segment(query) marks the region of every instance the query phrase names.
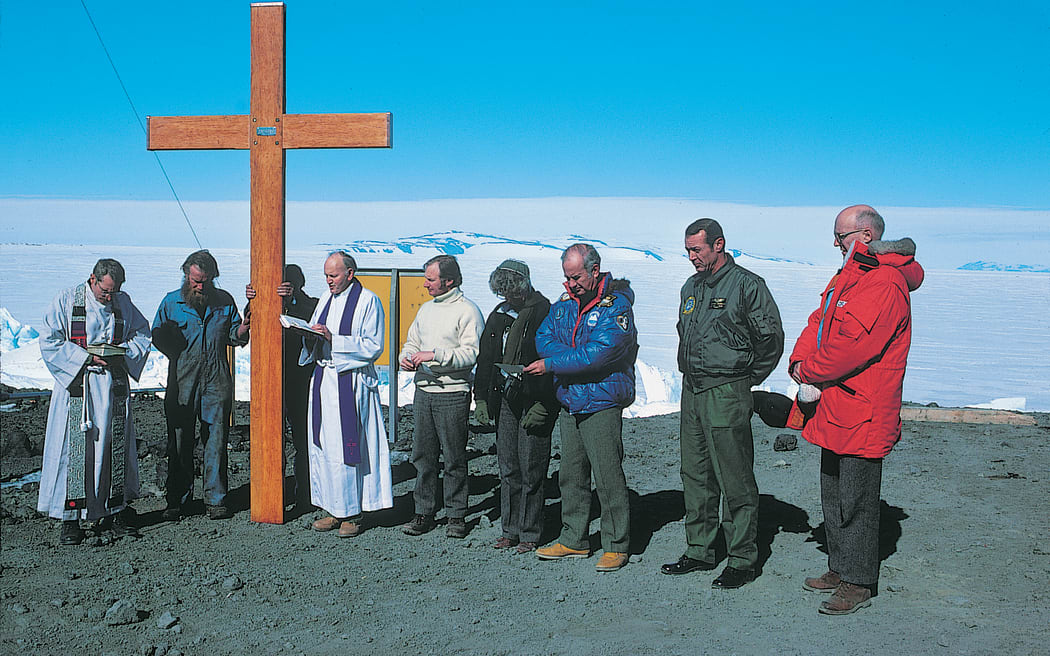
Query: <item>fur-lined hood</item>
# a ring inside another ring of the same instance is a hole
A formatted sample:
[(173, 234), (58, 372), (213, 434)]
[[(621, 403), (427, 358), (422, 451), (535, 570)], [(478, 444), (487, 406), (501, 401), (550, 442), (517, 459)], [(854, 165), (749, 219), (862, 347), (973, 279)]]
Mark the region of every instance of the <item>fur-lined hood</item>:
[(924, 270), (915, 259), (916, 245), (912, 238), (905, 237), (897, 240), (876, 240), (865, 245), (860, 242), (854, 242), (859, 247), (864, 247), (868, 255), (874, 256), (882, 266), (891, 266), (897, 269), (905, 279), (909, 291), (916, 291), (924, 280)]
[(893, 253), (914, 258), (916, 251), (916, 246), (914, 241), (908, 237), (895, 240), (878, 240), (870, 242), (867, 246), (870, 254), (878, 256), (884, 254)]

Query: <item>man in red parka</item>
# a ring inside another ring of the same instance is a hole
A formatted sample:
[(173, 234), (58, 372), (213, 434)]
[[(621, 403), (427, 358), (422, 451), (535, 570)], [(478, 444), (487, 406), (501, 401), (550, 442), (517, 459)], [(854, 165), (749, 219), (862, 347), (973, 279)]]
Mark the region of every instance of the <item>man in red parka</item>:
[(790, 356), (789, 374), (808, 391), (820, 393), (815, 412), (802, 431), (804, 439), (821, 447), (821, 494), (829, 557), (827, 573), (804, 581), (804, 589), (834, 594), (818, 608), (824, 614), (847, 614), (869, 605), (878, 577), (879, 502), (883, 459), (900, 438), (902, 385), (911, 338), (910, 292), (918, 288), (925, 274), (914, 258), (915, 244), (911, 239), (880, 241), (885, 227), (882, 217), (870, 206), (858, 205), (841, 210), (834, 223), (834, 243), (845, 256), (842, 267), (829, 283)]

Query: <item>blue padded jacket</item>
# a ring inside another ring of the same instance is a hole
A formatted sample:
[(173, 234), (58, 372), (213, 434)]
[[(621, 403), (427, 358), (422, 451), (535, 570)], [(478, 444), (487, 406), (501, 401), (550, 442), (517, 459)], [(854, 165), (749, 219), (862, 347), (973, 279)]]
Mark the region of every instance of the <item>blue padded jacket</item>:
[(609, 408), (630, 406), (635, 397), (635, 380), (634, 365), (637, 354), (637, 332), (632, 309), (634, 294), (627, 280), (614, 280), (609, 273), (602, 273), (595, 298), (581, 308), (579, 299), (567, 292), (554, 304), (535, 335), (538, 354), (544, 359), (547, 370), (553, 372), (556, 395), (560, 403), (572, 414), (588, 414)]

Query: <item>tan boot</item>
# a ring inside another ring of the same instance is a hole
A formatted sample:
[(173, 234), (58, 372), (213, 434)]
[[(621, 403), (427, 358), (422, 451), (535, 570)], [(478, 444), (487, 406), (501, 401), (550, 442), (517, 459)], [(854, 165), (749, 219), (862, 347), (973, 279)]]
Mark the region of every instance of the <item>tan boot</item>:
[(586, 558), (590, 556), (589, 550), (582, 550), (572, 549), (556, 542), (555, 544), (537, 549), (536, 552), (537, 557), (542, 560), (555, 560), (569, 558)]
[(856, 585), (843, 581), (835, 590), (830, 599), (822, 603), (818, 609), (820, 613), (834, 615), (849, 614), (870, 605), (871, 590), (866, 587)]
[(596, 570), (600, 572), (606, 572), (615, 571), (625, 566), (628, 562), (629, 558), (628, 554), (624, 553), (613, 552), (605, 551), (596, 564)]

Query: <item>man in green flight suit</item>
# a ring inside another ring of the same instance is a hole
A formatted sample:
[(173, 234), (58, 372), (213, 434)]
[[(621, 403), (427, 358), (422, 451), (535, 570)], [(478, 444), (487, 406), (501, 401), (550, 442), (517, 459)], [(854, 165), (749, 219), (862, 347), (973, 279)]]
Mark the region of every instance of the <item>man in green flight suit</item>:
[(738, 588), (754, 579), (757, 562), (757, 534), (759, 495), (753, 471), (753, 438), (750, 421), (753, 408), (751, 387), (762, 382), (774, 369), (783, 353), (784, 337), (779, 310), (763, 279), (739, 265), (725, 251), (723, 228), (712, 218), (694, 220), (685, 230), (685, 250), (696, 271), (682, 287), (678, 325), (679, 343), (678, 360), (683, 376), (680, 436), (687, 550), (677, 562), (661, 566), (662, 573), (676, 575), (717, 567), (714, 544), (719, 524), (719, 502), (728, 555), (727, 565), (711, 587), (727, 589)]

